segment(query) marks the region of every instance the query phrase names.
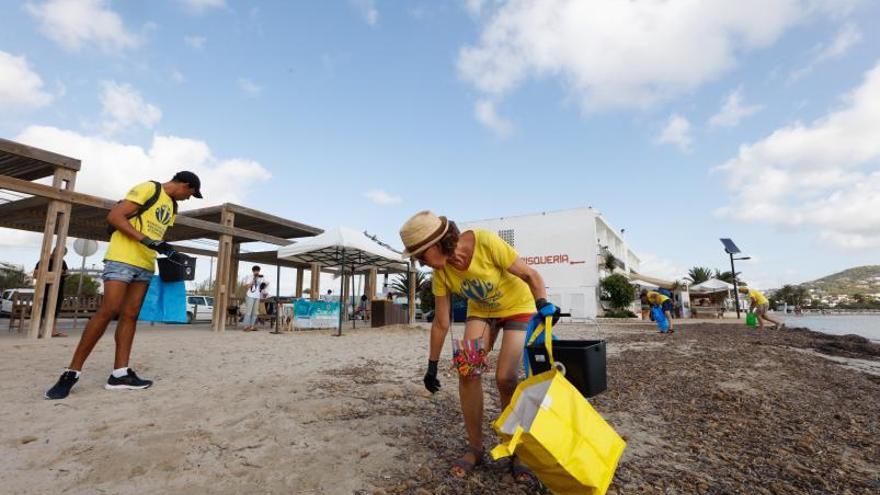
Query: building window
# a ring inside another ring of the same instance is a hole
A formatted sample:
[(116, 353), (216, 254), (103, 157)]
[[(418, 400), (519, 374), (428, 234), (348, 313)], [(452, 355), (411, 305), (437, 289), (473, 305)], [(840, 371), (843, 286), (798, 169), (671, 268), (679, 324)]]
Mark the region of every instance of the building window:
[(513, 229), (508, 229), (502, 230), (497, 231), (497, 233), (501, 239), (508, 243), (510, 246), (515, 248), (515, 234)]

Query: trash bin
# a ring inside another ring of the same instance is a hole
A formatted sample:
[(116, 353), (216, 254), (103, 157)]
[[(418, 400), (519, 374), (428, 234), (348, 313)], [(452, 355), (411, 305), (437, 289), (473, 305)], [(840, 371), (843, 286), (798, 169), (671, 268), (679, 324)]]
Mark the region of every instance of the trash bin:
[(192, 281), (195, 277), (195, 270), (196, 258), (178, 254), (183, 263), (176, 262), (166, 257), (157, 259), (159, 270), (159, 276), (163, 282)]
[[(607, 389), (606, 351), (606, 340), (552, 340), (553, 358), (557, 365), (561, 363), (567, 380), (586, 398), (595, 396)], [(536, 345), (527, 346), (529, 365), (535, 374), (550, 370), (549, 356), (543, 343)]]

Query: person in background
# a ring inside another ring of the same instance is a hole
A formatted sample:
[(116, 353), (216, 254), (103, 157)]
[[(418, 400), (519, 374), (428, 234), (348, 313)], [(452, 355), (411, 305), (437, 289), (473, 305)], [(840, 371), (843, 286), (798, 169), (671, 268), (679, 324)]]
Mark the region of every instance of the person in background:
[[(67, 334), (57, 330), (58, 316), (61, 310), (64, 297), (64, 291), (66, 280), (68, 276), (68, 266), (62, 256), (62, 269), (54, 314), (53, 329), (51, 335), (53, 337), (67, 337)], [(41, 315), (41, 320), (45, 322), (48, 296), (48, 286), (44, 294)], [(55, 249), (50, 256), (49, 271), (53, 271), (53, 262), (55, 255)], [(33, 276), (36, 280), (40, 263), (38, 262), (35, 267)], [(64, 257), (69, 251), (64, 247)]]
[(259, 309), (258, 306), (260, 302), (264, 281), (264, 277), (260, 272), (262, 267), (255, 265), (252, 268), (252, 276), (248, 278), (248, 283), (245, 296), (245, 305), (244, 326), (243, 331), (256, 331), (255, 325)]
[(322, 301), (327, 302), (332, 302), (333, 298), (332, 291), (331, 289), (328, 289), (327, 293), (321, 298)]
[(156, 253), (163, 254), (176, 261), (180, 255), (163, 239), (167, 230), (173, 226), (177, 210), (177, 202), (193, 197), (202, 198), (199, 176), (191, 172), (181, 170), (169, 182), (148, 181), (135, 186), (111, 209), (106, 218), (112, 232), (105, 257), (102, 278), (104, 282), (104, 295), (98, 311), (87, 323), (71, 361), (54, 386), (45, 393), (45, 399), (65, 399), (79, 379), (86, 360), (112, 320), (118, 317), (115, 333), (115, 351), (114, 368), (105, 385), (105, 390), (148, 389), (154, 382), (139, 378), (129, 366), (129, 362), (138, 316), (155, 269)]
[(668, 333), (674, 333), (674, 325), (672, 315), (672, 303), (669, 297), (656, 291), (651, 291), (643, 290), (641, 294), (641, 298), (643, 302), (646, 302), (652, 306), (656, 306), (661, 308), (669, 323)]
[(764, 329), (764, 320), (765, 320), (774, 324), (774, 329), (779, 329), (784, 327), (783, 323), (767, 316), (767, 312), (769, 309), (769, 301), (763, 293), (755, 289), (751, 289), (746, 286), (740, 286), (738, 290), (743, 294), (747, 294), (750, 300), (750, 306), (749, 311), (756, 314), (760, 331)]

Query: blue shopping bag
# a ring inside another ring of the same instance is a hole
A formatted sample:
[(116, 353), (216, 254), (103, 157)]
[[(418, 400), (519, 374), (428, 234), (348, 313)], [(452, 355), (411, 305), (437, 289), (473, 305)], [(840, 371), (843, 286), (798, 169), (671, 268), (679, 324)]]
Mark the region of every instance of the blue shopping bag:
[(151, 280), (140, 311), (138, 319), (144, 321), (167, 323), (187, 323), (186, 304), (186, 290), (184, 281), (172, 282), (163, 282), (159, 276), (154, 275)]
[(651, 309), (651, 313), (653, 318), (657, 325), (660, 331), (664, 333), (668, 331), (669, 327), (669, 322), (660, 306), (653, 306)]

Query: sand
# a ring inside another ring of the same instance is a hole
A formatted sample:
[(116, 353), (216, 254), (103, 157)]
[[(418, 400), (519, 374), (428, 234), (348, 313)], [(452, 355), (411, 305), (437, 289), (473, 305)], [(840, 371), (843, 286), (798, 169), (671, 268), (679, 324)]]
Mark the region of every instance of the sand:
[[(547, 493), (543, 488), (513, 485), (505, 461), (492, 462), (461, 481), (447, 476), (448, 464), (462, 452), (464, 441), (454, 377), (442, 372), (443, 390), (433, 397), (421, 387), (429, 331), (423, 326), (349, 330), (339, 339), (322, 330), (280, 335), (234, 331), (218, 334), (194, 327), (146, 328), (137, 335), (132, 365), (141, 376), (156, 380), (154, 388), (144, 391), (107, 391), (102, 388), (112, 363), (112, 335), (101, 341), (69, 399), (49, 402), (41, 398), (70, 357), (76, 338), (36, 342), (14, 339), (0, 339), (0, 412), (5, 426), (0, 433), (0, 488), (5, 493), (133, 494), (188, 493), (370, 494), (375, 493)], [(609, 390), (591, 402), (629, 442), (610, 493), (877, 493), (880, 489), (880, 376), (870, 373), (880, 360), (880, 347), (854, 338), (830, 337), (798, 330), (765, 333), (724, 324), (681, 325), (677, 334), (662, 336), (646, 324), (604, 325), (601, 333), (609, 342)], [(499, 415), (491, 378), (487, 376), (487, 447), (495, 446), (488, 422)], [(596, 337), (595, 327), (562, 324), (557, 330), (562, 337)]]

